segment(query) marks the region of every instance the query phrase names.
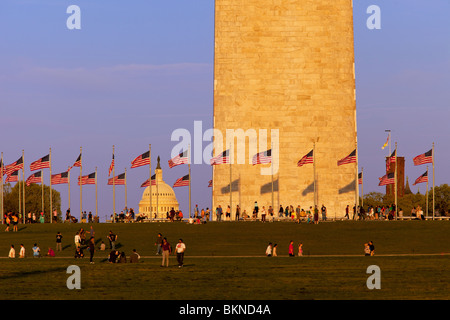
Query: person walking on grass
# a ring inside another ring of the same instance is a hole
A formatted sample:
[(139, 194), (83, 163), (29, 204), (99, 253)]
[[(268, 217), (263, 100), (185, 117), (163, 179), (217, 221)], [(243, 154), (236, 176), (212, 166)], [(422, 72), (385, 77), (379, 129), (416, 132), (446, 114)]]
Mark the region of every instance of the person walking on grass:
[(90, 255), (90, 264), (94, 264), (93, 260), (95, 249), (95, 241), (93, 236), (91, 236), (89, 241), (88, 243)]
[(178, 267), (181, 268), (183, 267), (184, 253), (186, 249), (186, 246), (182, 239), (179, 239), (179, 241), (176, 246), (176, 252), (178, 264)]
[(302, 246), (303, 247), (302, 243), (299, 243), (298, 250), (298, 256), (303, 256), (303, 250)]
[(169, 256), (171, 253), (171, 247), (169, 242), (168, 242), (166, 237), (163, 238), (162, 249), (162, 263), (161, 267), (168, 267), (169, 265)]
[(160, 255), (162, 252), (162, 248), (163, 238), (161, 233), (158, 233), (155, 243), (155, 246), (157, 246), (156, 255)]
[(58, 230), (56, 237), (56, 251), (62, 251), (62, 237), (63, 237), (59, 231)]
[(266, 249), (266, 255), (267, 257), (271, 257), (273, 252), (272, 244), (270, 241)]

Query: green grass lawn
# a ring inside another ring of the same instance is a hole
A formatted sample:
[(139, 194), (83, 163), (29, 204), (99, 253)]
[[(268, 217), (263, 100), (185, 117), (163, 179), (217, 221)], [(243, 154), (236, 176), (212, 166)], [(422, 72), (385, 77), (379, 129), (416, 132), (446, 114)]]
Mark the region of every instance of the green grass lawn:
[[(0, 259), (0, 299), (117, 299), (212, 300), (242, 299), (261, 300), (312, 299), (450, 299), (450, 256), (442, 253), (450, 253), (450, 223), (446, 221), (345, 221), (322, 223), (317, 225), (297, 224), (285, 222), (270, 223), (250, 222), (228, 223), (209, 223), (205, 225), (190, 225), (182, 223), (108, 224), (94, 224), (98, 244), (102, 240), (109, 246), (106, 237), (110, 229), (118, 234), (117, 248), (128, 255), (134, 247), (143, 258), (139, 264), (109, 264), (105, 260), (109, 250), (105, 252), (96, 251), (94, 265), (89, 264), (89, 258), (73, 259), (75, 233), (81, 226), (89, 230), (89, 225), (73, 224), (19, 225), (19, 232), (0, 232), (0, 256), (6, 257), (11, 243), (15, 245), (17, 253), (21, 242), (26, 246), (28, 258), (22, 259)], [(176, 266), (176, 257), (171, 257), (170, 268), (160, 268), (161, 258), (156, 256), (154, 242), (159, 231), (174, 245), (178, 238), (183, 238), (187, 247), (184, 268), (180, 269)], [(57, 258), (31, 259), (31, 247), (36, 241), (44, 254), (49, 247), (55, 248), (55, 237), (58, 230), (63, 234), (63, 253), (57, 253)], [(78, 265), (81, 269), (81, 290), (68, 290), (65, 282), (69, 276), (66, 272), (68, 265)], [(381, 272), (381, 290), (369, 290), (366, 285), (368, 265), (379, 265)], [(287, 257), (289, 240), (303, 243), (305, 257)], [(363, 257), (363, 244), (371, 239), (375, 243), (376, 257)], [(278, 257), (266, 258), (264, 254), (268, 241), (278, 244)], [(343, 255), (337, 257), (327, 255)]]

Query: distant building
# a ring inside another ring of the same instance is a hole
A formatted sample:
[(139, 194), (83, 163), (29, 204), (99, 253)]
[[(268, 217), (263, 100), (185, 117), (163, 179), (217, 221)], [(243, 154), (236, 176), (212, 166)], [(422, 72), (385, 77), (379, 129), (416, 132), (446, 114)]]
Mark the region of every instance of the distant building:
[[(144, 213), (148, 218), (166, 218), (166, 214), (173, 208), (175, 210), (179, 210), (179, 204), (176, 197), (175, 193), (171, 186), (170, 186), (163, 181), (162, 172), (159, 161), (159, 156), (157, 166), (155, 170), (155, 181), (156, 185), (152, 185), (151, 187), (146, 187), (143, 193), (141, 201), (139, 203), (139, 213)], [(150, 207), (150, 199), (149, 194), (150, 190), (152, 193), (152, 204)], [(151, 217), (150, 212), (153, 212), (153, 217)]]
[[(397, 196), (398, 198), (402, 198), (404, 196), (405, 192), (405, 158), (403, 157), (397, 157)], [(394, 196), (395, 194), (395, 185), (393, 184), (389, 184), (391, 185), (386, 185), (386, 195), (390, 195)], [(392, 164), (387, 172), (387, 174), (396, 172), (395, 171), (395, 164)]]

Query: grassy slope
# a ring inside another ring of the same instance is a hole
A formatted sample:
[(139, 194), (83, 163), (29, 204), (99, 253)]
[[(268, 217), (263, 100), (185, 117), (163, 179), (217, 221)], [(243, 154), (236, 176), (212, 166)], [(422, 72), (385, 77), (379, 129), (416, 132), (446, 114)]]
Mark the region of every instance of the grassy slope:
[[(98, 239), (104, 239), (111, 228), (119, 234), (119, 249), (128, 253), (135, 247), (142, 256), (152, 256), (137, 264), (112, 265), (102, 262), (107, 253), (96, 252), (96, 264), (90, 265), (88, 259), (79, 260), (71, 259), (0, 259), (0, 299), (189, 299), (379, 299), (450, 299), (450, 256), (362, 257), (363, 243), (373, 239), (378, 254), (405, 253), (433, 253), (450, 252), (448, 239), (450, 224), (445, 221), (359, 222), (350, 221), (312, 225), (284, 223), (210, 223), (206, 225), (189, 225), (176, 223), (144, 224), (104, 224), (94, 225)], [(0, 233), (0, 252), (6, 257), (11, 242), (18, 246), (22, 241), (30, 252), (32, 243), (37, 241), (41, 248), (54, 247), (54, 237), (58, 230), (65, 236), (63, 246), (69, 246), (59, 256), (71, 257), (73, 252), (73, 235), (80, 225), (62, 225), (39, 225), (27, 226), (17, 233)], [(175, 265), (175, 258), (171, 258), (171, 268), (160, 268), (160, 258), (154, 257), (154, 239), (157, 232), (164, 233), (173, 244), (181, 236), (188, 246), (185, 259), (186, 267), (180, 270)], [(366, 286), (366, 268), (373, 263), (381, 267), (382, 273), (382, 290), (368, 290)], [(82, 273), (82, 290), (67, 290), (66, 285), (66, 270), (69, 264), (79, 265)], [(279, 246), (279, 257), (221, 258), (195, 258), (191, 256), (239, 255), (262, 256), (268, 241), (277, 242)], [(306, 258), (287, 258), (287, 246), (290, 239), (296, 243), (303, 241)], [(341, 254), (362, 255), (355, 257), (306, 257), (309, 255)]]

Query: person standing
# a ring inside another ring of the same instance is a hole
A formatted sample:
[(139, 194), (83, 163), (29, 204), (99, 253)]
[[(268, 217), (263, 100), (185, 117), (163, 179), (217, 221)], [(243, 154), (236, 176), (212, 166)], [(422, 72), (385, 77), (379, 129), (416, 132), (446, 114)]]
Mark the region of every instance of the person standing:
[(318, 223), (319, 217), (319, 211), (317, 207), (317, 205), (315, 205), (314, 210), (314, 224), (318, 224), (319, 222)]
[(179, 239), (179, 240), (176, 246), (176, 252), (178, 264), (178, 267), (181, 268), (183, 267), (184, 253), (186, 249), (186, 246), (182, 239)]
[(88, 243), (90, 255), (90, 264), (94, 264), (93, 260), (95, 249), (95, 241), (93, 236), (91, 236)]
[(115, 234), (110, 230), (108, 237), (108, 239), (110, 243), (110, 248), (111, 250), (115, 250), (115, 243), (118, 237), (116, 234)]
[(266, 213), (265, 206), (263, 206), (261, 212), (261, 220), (262, 222), (266, 222)]
[(238, 204), (236, 207), (235, 220), (238, 221), (239, 221), (240, 217), (240, 208)]
[(294, 257), (294, 251), (293, 242), (291, 239), (289, 246), (289, 248), (288, 253), (290, 257)]
[(78, 231), (77, 233), (76, 231), (76, 234), (74, 240), (76, 248), (79, 248), (81, 245), (81, 238)]
[(161, 233), (158, 233), (155, 243), (155, 246), (157, 246), (156, 255), (160, 255), (162, 252), (162, 248), (163, 238)]
[(58, 230), (56, 237), (56, 251), (62, 251), (62, 237), (63, 237), (59, 231)]
[(162, 263), (161, 267), (165, 267), (164, 266), (168, 267), (169, 265), (169, 256), (171, 253), (171, 247), (169, 242), (168, 242), (166, 237), (163, 238), (162, 247)]
[(344, 217), (345, 219), (346, 217), (349, 221), (349, 205), (347, 205), (346, 210), (345, 208), (346, 213)]
[(302, 246), (303, 247), (302, 243), (299, 243), (298, 250), (298, 256), (303, 256), (303, 250)]
[(327, 209), (324, 205), (324, 203), (321, 208), (322, 220), (322, 221), (326, 221), (327, 217)]
[(265, 253), (267, 257), (271, 257), (272, 255), (272, 244), (270, 241), (266, 249), (266, 252)]
[(373, 242), (371, 241), (369, 242), (370, 256), (374, 256), (375, 252), (375, 248)]

